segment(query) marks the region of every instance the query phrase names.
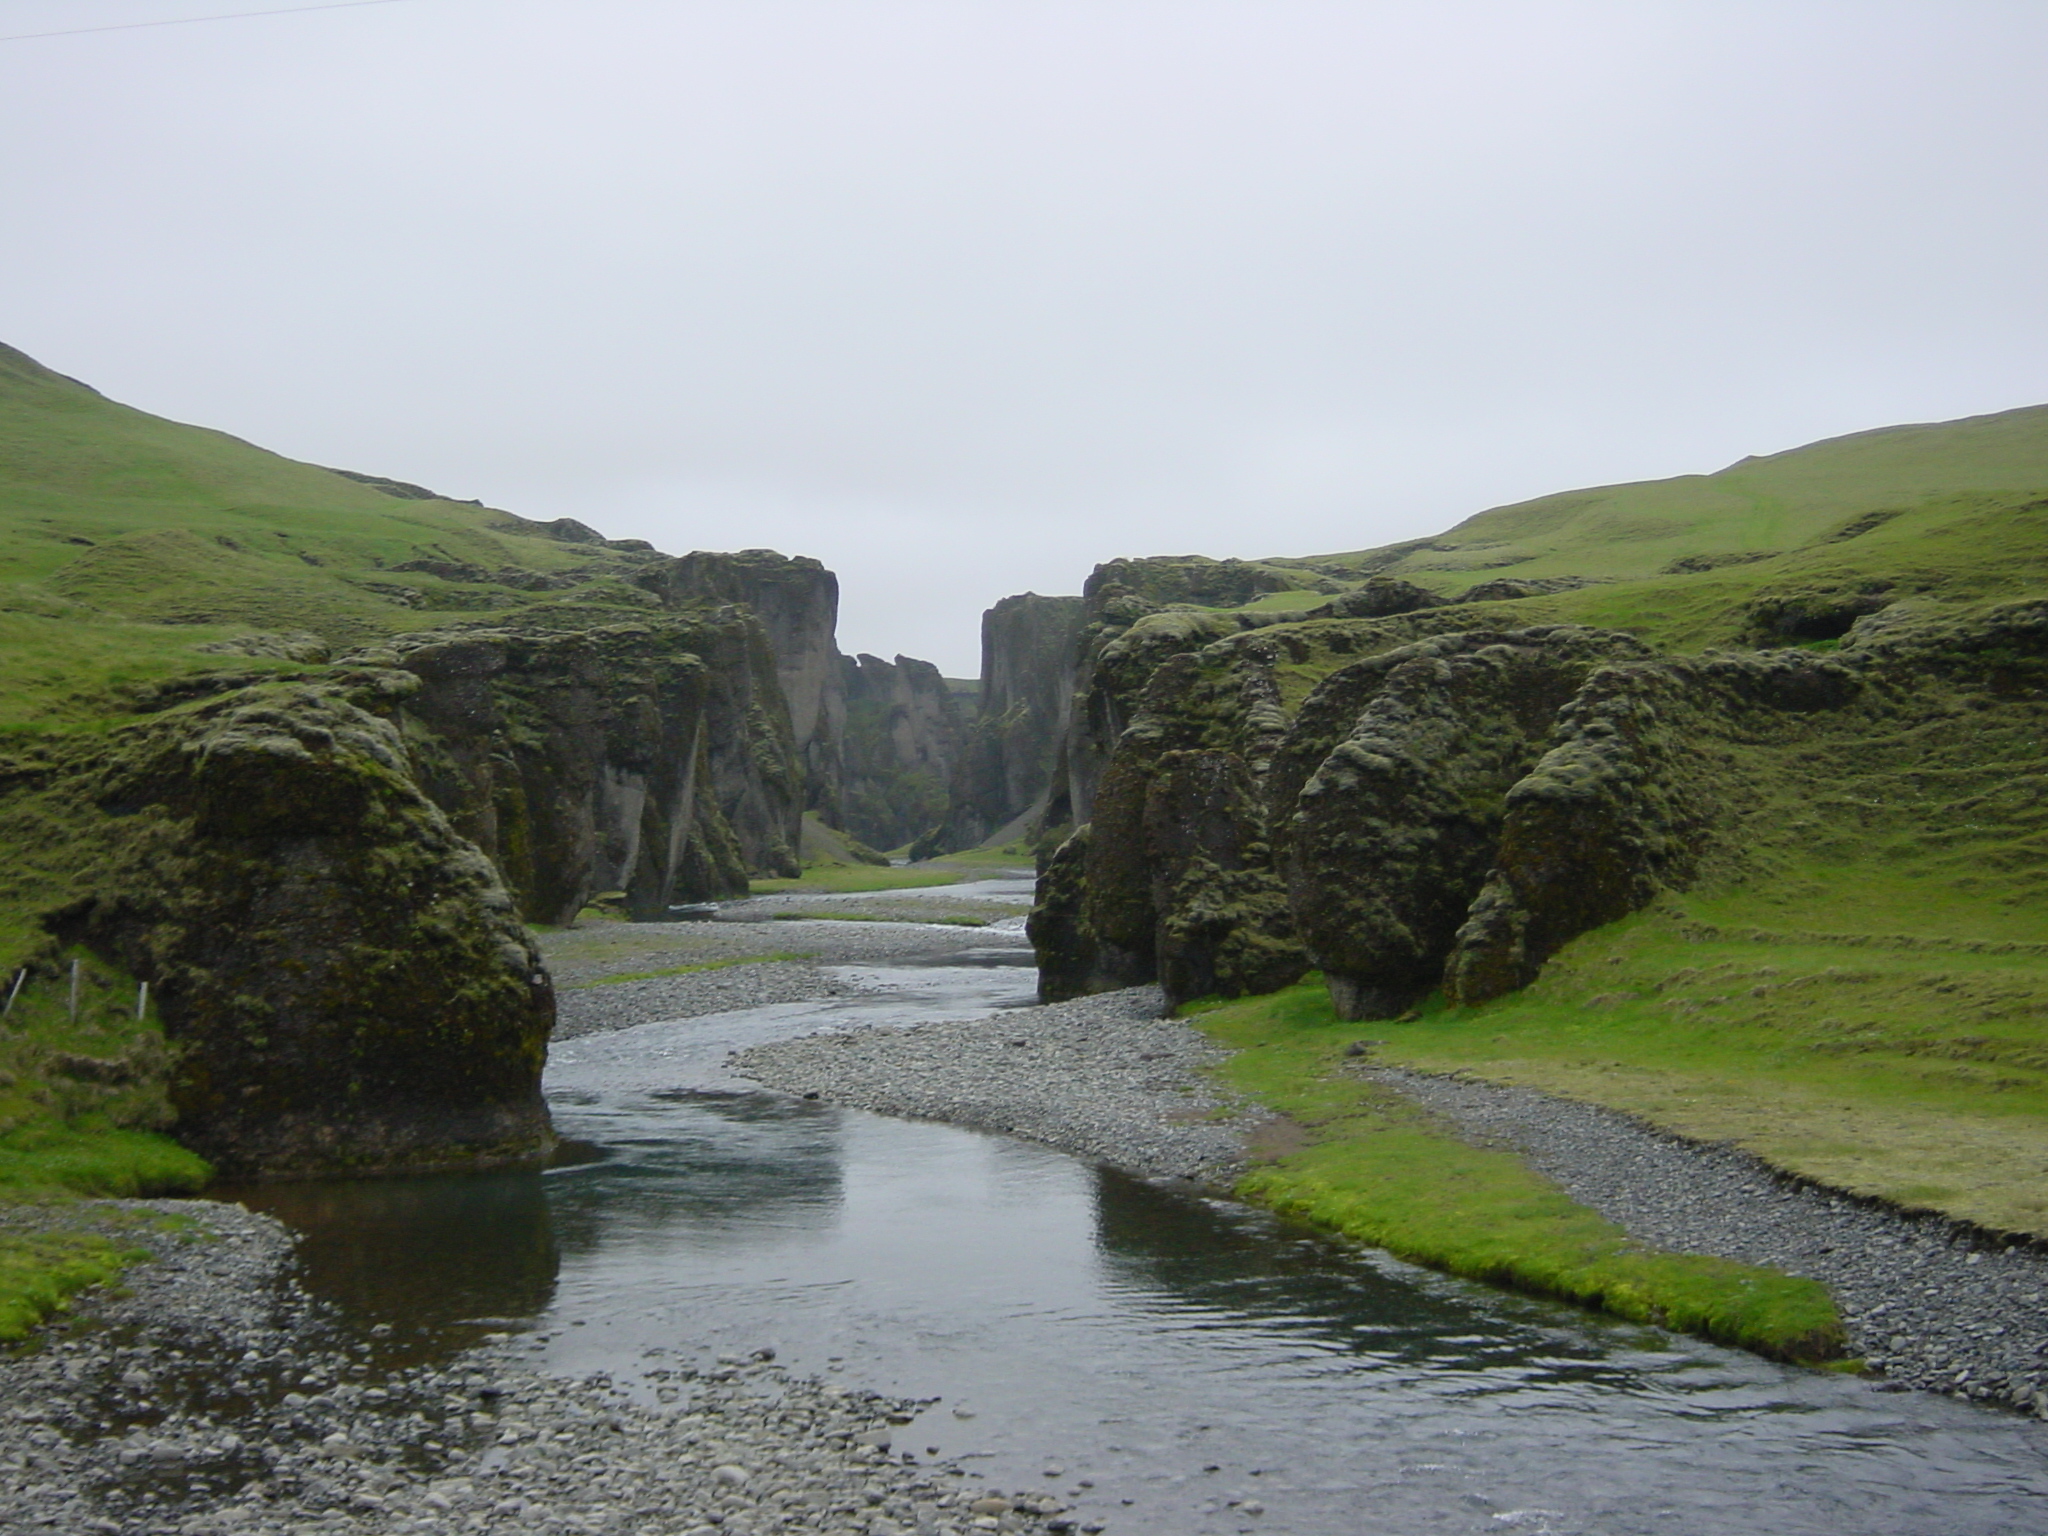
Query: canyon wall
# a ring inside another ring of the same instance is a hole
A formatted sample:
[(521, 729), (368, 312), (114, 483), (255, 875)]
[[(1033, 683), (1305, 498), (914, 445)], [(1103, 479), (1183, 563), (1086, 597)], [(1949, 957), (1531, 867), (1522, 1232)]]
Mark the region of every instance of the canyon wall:
[(1158, 980), (1170, 1002), (1267, 991), (1319, 968), (1340, 1018), (1393, 1018), (1441, 988), (1453, 1003), (1480, 1002), (1528, 984), (1563, 944), (1698, 879), (1760, 857), (1759, 806), (1837, 800), (1840, 768), (1817, 768), (1970, 712), (2032, 709), (2048, 664), (2048, 606), (2036, 601), (1953, 621), (1862, 619), (1830, 654), (1792, 648), (1675, 658), (1622, 632), (1579, 626), (1476, 627), (1462, 605), (1432, 605), (1374, 619), (1288, 623), (1215, 638), (1175, 613), (1149, 618), (1099, 650), (1089, 692), (1103, 720), (1123, 720), (1089, 800), (1093, 817), (1048, 860), (1030, 925), (1047, 1000)]
[(949, 787), (943, 825), (918, 849), (921, 856), (973, 847), (1020, 820), (1029, 831), (1042, 819), (1056, 778), (1071, 711), (1074, 672), (1083, 617), (1082, 599), (1028, 593), (1004, 598), (983, 615), (981, 635), (982, 687), (975, 718), (967, 731)]
[(968, 726), (950, 688), (932, 663), (898, 655), (893, 662), (865, 654), (839, 658), (843, 707), (840, 803), (843, 829), (874, 849), (894, 849), (910, 843), (944, 821), (948, 812), (948, 790), (961, 756)]

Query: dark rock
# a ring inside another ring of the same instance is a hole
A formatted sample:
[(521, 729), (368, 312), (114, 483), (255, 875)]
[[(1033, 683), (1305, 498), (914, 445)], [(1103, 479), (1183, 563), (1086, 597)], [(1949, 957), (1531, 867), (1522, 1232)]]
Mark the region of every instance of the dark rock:
[(1004, 598), (982, 616), (981, 691), (976, 717), (966, 734), (949, 785), (944, 827), (920, 851), (923, 856), (975, 846), (1018, 819), (1043, 819), (1072, 711), (1079, 643), (1084, 617), (1083, 599), (1028, 593)]
[(947, 819), (948, 788), (960, 759), (967, 728), (950, 687), (932, 663), (898, 655), (893, 663), (866, 654), (839, 660), (844, 711), (840, 800), (844, 828), (866, 844), (892, 849), (909, 843)]
[(1060, 844), (1047, 858), (1038, 878), (1035, 903), (1026, 925), (1038, 962), (1040, 1002), (1058, 1002), (1112, 989), (1114, 983), (1104, 983), (1100, 974), (1096, 946), (1083, 909), (1087, 887), (1086, 864), (1092, 829), (1085, 824)]
[(1340, 1018), (1391, 1018), (1435, 988), (1460, 925), (1492, 866), (1507, 794), (1542, 753), (1559, 710), (1602, 661), (1647, 654), (1638, 641), (1608, 632), (1558, 628), (1464, 651), (1443, 644), (1418, 646), (1389, 669), (1346, 740), (1334, 748), (1299, 793), (1291, 829), (1288, 889), (1307, 949), (1323, 969)]
[(804, 808), (822, 811), (827, 821), (839, 826), (840, 742), (844, 711), (840, 658), (835, 639), (838, 593), (837, 577), (814, 558), (784, 556), (772, 550), (754, 549), (735, 553), (699, 552), (647, 566), (634, 580), (670, 608), (691, 608), (711, 604), (740, 604), (750, 609), (762, 624), (775, 664), (790, 732), (805, 778)]
[(1461, 603), (1472, 603), (1507, 600), (1516, 600), (1574, 590), (1593, 584), (1593, 578), (1562, 576), (1556, 577), (1497, 578), (1474, 585), (1454, 601)]
[(395, 729), (329, 693), (289, 687), (250, 691), (124, 732), (99, 764), (56, 790), (76, 829), (70, 901), (48, 919), (57, 942), (86, 943), (148, 982), (176, 1056), (171, 1086), (179, 1137), (228, 1172), (272, 1176), (490, 1166), (538, 1160), (552, 1143), (538, 1078), (553, 1011), (552, 985), (491, 865), (413, 785)]
[(1840, 588), (1819, 588), (1762, 593), (1747, 606), (1748, 629), (1761, 644), (1839, 639), (1860, 619), (1883, 610), (1895, 600), (1889, 582), (1876, 581)]
[(572, 631), (470, 630), (400, 637), (379, 654), (421, 680), (417, 692), (390, 707), (406, 728), (415, 770), (428, 793), (496, 863), (533, 921), (570, 923), (595, 892), (623, 889), (631, 916), (658, 919), (674, 904), (746, 894), (748, 873), (793, 874), (802, 788), (792, 743), (782, 722), (775, 661), (759, 624), (745, 611), (727, 607), (677, 617)]
[(1456, 1002), (1479, 1002), (1526, 985), (1549, 957), (1573, 937), (1643, 907), (1663, 887), (1684, 884), (1695, 875), (1716, 826), (1727, 824), (1744, 789), (1743, 773), (1728, 760), (1728, 744), (1765, 737), (1789, 718), (1843, 708), (1865, 687), (1855, 670), (1825, 658), (1795, 651), (1641, 662), (1599, 671), (1560, 714), (1557, 743), (1508, 794), (1493, 869), (1459, 932), (1444, 973), (1447, 992)]
[(1245, 763), (1232, 752), (1178, 751), (1162, 755), (1146, 794), (1142, 820), (1143, 846), (1152, 881), (1151, 904), (1157, 916), (1153, 947), (1160, 982), (1169, 1009), (1194, 998), (1215, 995), (1230, 997), (1274, 991), (1297, 980), (1309, 966), (1289, 913), (1285, 887), (1273, 871), (1263, 837), (1265, 819)]
[(1380, 618), (1444, 605), (1446, 600), (1420, 586), (1396, 578), (1374, 575), (1358, 588), (1333, 597), (1331, 601), (1309, 611), (1304, 618)]

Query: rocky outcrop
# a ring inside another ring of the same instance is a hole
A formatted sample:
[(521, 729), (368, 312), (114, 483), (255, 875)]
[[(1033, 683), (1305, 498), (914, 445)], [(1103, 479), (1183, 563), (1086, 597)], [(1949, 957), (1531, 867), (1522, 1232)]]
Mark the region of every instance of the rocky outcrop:
[(1688, 883), (1717, 831), (1734, 823), (1754, 775), (1743, 772), (1739, 751), (1795, 730), (1805, 717), (1844, 710), (1872, 683), (1867, 668), (1804, 652), (1711, 655), (1697, 660), (1648, 660), (1596, 673), (1559, 714), (1556, 744), (1509, 790), (1491, 872), (1472, 904), (1442, 974), (1447, 993), (1455, 1002), (1480, 1002), (1526, 985), (1568, 940), (1643, 907), (1660, 889)]
[[(552, 1143), (538, 1081), (555, 1005), (549, 980), (492, 865), (416, 787), (398, 729), (330, 689), (275, 687), (240, 691), (120, 733), (89, 756), (55, 757), (10, 777), (0, 807), (30, 875), (47, 894), (49, 945), (85, 944), (149, 984), (174, 1056), (170, 1089), (179, 1137), (231, 1175), (273, 1177), (507, 1166), (541, 1159)], [(387, 706), (411, 679), (393, 675), (360, 680), (357, 697)], [(24, 817), (60, 831), (38, 844), (20, 835)]]
[(1562, 629), (1447, 635), (1356, 664), (1329, 681), (1348, 695), (1369, 679), (1374, 685), (1347, 736), (1330, 750), (1292, 799), (1271, 806), (1272, 815), (1290, 817), (1286, 875), (1293, 914), (1310, 954), (1322, 968), (1339, 1014), (1347, 1019), (1398, 1015), (1440, 985), (1454, 937), (1494, 863), (1506, 796), (1545, 751), (1561, 709), (1602, 663), (1648, 655), (1638, 641), (1608, 632)]
[(659, 918), (674, 904), (746, 894), (749, 873), (795, 874), (803, 785), (765, 633), (749, 610), (728, 606), (699, 608), (687, 615), (568, 631), (480, 629), (403, 636), (353, 659), (402, 668), (422, 685), (395, 707), (424, 789), (497, 864), (530, 920), (566, 924), (599, 892), (621, 890), (635, 918)]
[(923, 856), (975, 846), (1020, 819), (1035, 823), (1043, 814), (1059, 765), (1071, 713), (1077, 652), (1084, 611), (1082, 598), (1024, 594), (1003, 598), (982, 619), (982, 686), (976, 717), (966, 734), (950, 784), (943, 828), (918, 850)]
[(755, 549), (735, 553), (699, 552), (648, 566), (635, 580), (671, 609), (689, 609), (708, 604), (743, 604), (759, 618), (775, 662), (793, 744), (805, 777), (805, 808), (822, 811), (828, 821), (839, 821), (840, 747), (844, 716), (841, 662), (835, 639), (838, 602), (838, 578), (815, 558), (783, 556), (773, 550)]
[(1307, 589), (1333, 591), (1335, 584), (1311, 571), (1194, 556), (1115, 560), (1096, 567), (1084, 585), (1082, 627), (1074, 661), (1075, 695), (1059, 768), (1049, 797), (1048, 824), (1081, 824), (1093, 816), (1095, 795), (1117, 740), (1133, 717), (1139, 696), (1158, 665), (1171, 656), (1191, 653), (1221, 638), (1282, 621), (1287, 615), (1225, 612), (1268, 592)]
[(892, 663), (864, 653), (856, 658), (839, 658), (844, 713), (840, 802), (844, 828), (865, 844), (884, 849), (901, 847), (941, 824), (948, 812), (948, 788), (961, 756), (966, 725), (949, 685), (932, 663), (898, 655)]
[[(1172, 999), (1264, 989), (1312, 964), (1323, 970), (1340, 1017), (1392, 1017), (1441, 987), (1454, 1003), (1476, 1003), (1528, 984), (1562, 945), (1679, 887), (1737, 872), (1756, 854), (1747, 826), (1775, 803), (1829, 793), (1817, 765), (1902, 736), (1899, 721), (1942, 722), (1962, 711), (2036, 702), (2048, 689), (2048, 605), (2025, 603), (1939, 623), (1888, 609), (1861, 619), (1835, 655), (1792, 649), (1660, 657), (1626, 634), (1565, 626), (1454, 631), (1457, 610), (1437, 607), (1377, 620), (1281, 626), (1214, 640), (1156, 663), (1101, 779), (1090, 822), (1047, 863), (1032, 929), (1048, 999), (1158, 978)], [(1315, 665), (1322, 680), (1290, 708), (1287, 670)]]

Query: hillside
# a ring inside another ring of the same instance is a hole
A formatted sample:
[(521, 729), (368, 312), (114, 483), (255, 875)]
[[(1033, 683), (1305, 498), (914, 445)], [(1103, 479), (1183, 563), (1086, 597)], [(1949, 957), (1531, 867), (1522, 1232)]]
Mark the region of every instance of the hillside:
[[(547, 606), (630, 615), (660, 606), (628, 579), (653, 551), (610, 544), (575, 523), (538, 524), (387, 481), (369, 483), (273, 454), (224, 433), (174, 423), (125, 406), (0, 345), (0, 728), (104, 722), (150, 682), (222, 665), (201, 647), (252, 631), (309, 636), (331, 648), (361, 643), (376, 636)], [(248, 670), (285, 669), (295, 658), (276, 656), (239, 662)], [(300, 646), (301, 663), (322, 648)]]
[(1530, 1084), (1625, 1109), (1685, 1135), (1734, 1142), (1823, 1183), (2007, 1230), (2048, 1236), (2048, 697), (2048, 407), (1955, 422), (1880, 429), (1673, 480), (1574, 491), (1481, 513), (1433, 540), (1256, 566), (1299, 573), (1297, 590), (1224, 595), (1219, 562), (1115, 561), (1094, 578), (1055, 813), (1083, 825), (1049, 860), (1033, 925), (1049, 997), (1160, 978), (1175, 1000), (1264, 994), (1315, 974), (1331, 1065), (1371, 1019), (1372, 1059)]

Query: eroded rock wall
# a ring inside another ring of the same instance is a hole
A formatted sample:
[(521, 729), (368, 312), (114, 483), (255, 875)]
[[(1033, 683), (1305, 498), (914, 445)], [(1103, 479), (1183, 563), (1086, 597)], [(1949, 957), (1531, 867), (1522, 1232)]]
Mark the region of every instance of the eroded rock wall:
[[(2038, 696), (2048, 667), (2048, 610), (2023, 603), (1965, 620), (1911, 623), (1888, 613), (1864, 619), (1835, 656), (1791, 649), (1664, 658), (1625, 634), (1566, 626), (1459, 630), (1456, 608), (1426, 605), (1394, 616), (1265, 627), (1198, 643), (1215, 618), (1169, 612), (1144, 618), (1100, 651), (1095, 686), (1129, 712), (1091, 800), (1092, 820), (1047, 862), (1032, 928), (1047, 998), (1159, 979), (1172, 1000), (1265, 989), (1312, 965), (1323, 969), (1342, 1017), (1390, 1017), (1442, 986), (1456, 1002), (1477, 1002), (1526, 984), (1565, 942), (1744, 856), (1743, 826), (1771, 782), (1796, 782), (1802, 742), (1883, 737), (1893, 716), (1954, 710), (1942, 695), (1909, 706), (1899, 700), (1934, 676), (1967, 678), (1990, 700)], [(1308, 694), (1289, 699), (1289, 672), (1310, 664), (1323, 674)], [(1151, 668), (1141, 686), (1116, 668)]]
[(836, 646), (837, 576), (813, 557), (786, 557), (773, 550), (753, 549), (733, 553), (700, 551), (650, 566), (635, 579), (669, 608), (681, 610), (716, 604), (742, 604), (758, 617), (772, 654), (793, 745), (805, 776), (805, 808), (819, 811), (836, 826), (840, 821), (841, 749), (845, 705), (841, 656)]
[(844, 705), (841, 804), (844, 829), (873, 848), (892, 849), (910, 843), (946, 820), (949, 787), (961, 757), (967, 726), (959, 706), (943, 677), (932, 663), (899, 655), (891, 662), (866, 654), (840, 660)]
[(982, 616), (982, 686), (976, 716), (967, 730), (949, 786), (945, 825), (922, 851), (945, 852), (974, 846), (1021, 818), (1032, 822), (1042, 816), (1057, 773), (1070, 719), (1083, 610), (1083, 599), (1027, 593), (1004, 598)]
[(658, 918), (673, 904), (746, 894), (749, 873), (794, 874), (804, 781), (779, 691), (777, 663), (762, 627), (748, 609), (717, 605), (666, 618), (565, 631), (479, 629), (404, 636), (357, 658), (403, 669), (422, 685), (395, 709), (427, 792), (498, 865), (530, 920), (566, 924), (597, 893), (622, 889), (634, 917)]

